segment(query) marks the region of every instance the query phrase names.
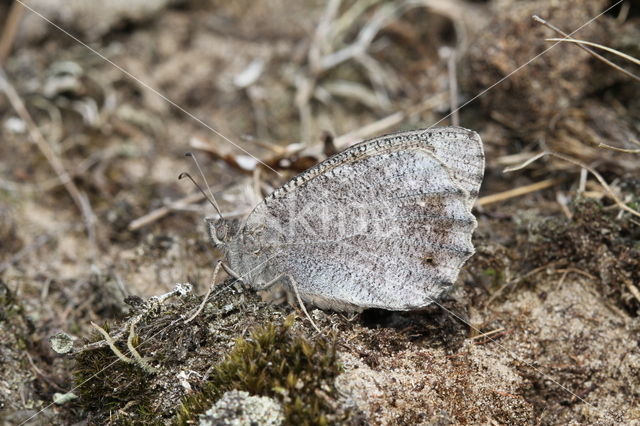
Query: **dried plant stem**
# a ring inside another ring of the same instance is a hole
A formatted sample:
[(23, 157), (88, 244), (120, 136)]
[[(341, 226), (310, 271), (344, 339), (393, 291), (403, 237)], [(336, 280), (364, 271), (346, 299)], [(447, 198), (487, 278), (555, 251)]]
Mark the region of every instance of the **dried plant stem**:
[(132, 221), (128, 226), (128, 230), (133, 231), (137, 230), (147, 225), (156, 221), (169, 214), (173, 210), (186, 207), (191, 204), (201, 201), (205, 198), (203, 194), (199, 192), (194, 192), (167, 205), (156, 209), (139, 218)]
[(640, 154), (640, 149), (629, 149), (621, 148), (601, 143), (597, 147), (602, 148), (620, 152), (635, 154)]
[(79, 190), (66, 170), (60, 158), (51, 148), (49, 144), (43, 136), (18, 93), (8, 79), (4, 71), (0, 67), (0, 88), (6, 95), (13, 108), (20, 117), (27, 125), (30, 137), (44, 156), (71, 197), (83, 216), (89, 237), (90, 241), (95, 241), (95, 217), (92, 212), (87, 199)]
[(406, 117), (406, 113), (402, 111), (399, 111), (374, 122), (363, 126), (355, 130), (335, 138), (334, 141), (334, 145), (339, 149), (356, 141), (359, 141), (388, 129), (401, 123)]
[(569, 38), (557, 39), (559, 38), (551, 38), (546, 41), (559, 41), (575, 43), (576, 44), (589, 46), (603, 50), (616, 55), (630, 62), (640, 65), (640, 60), (637, 59), (631, 56), (612, 48), (596, 43), (577, 39)]
[(504, 170), (504, 173), (506, 173), (522, 169), (526, 167), (535, 161), (547, 155), (555, 157), (571, 163), (584, 169), (591, 173), (599, 182), (611, 198), (619, 208), (635, 216), (640, 217), (640, 212), (637, 211), (626, 205), (613, 191), (601, 175), (596, 170), (580, 161), (566, 155), (558, 153), (545, 151), (538, 154), (518, 166), (511, 167)]
[(549, 179), (506, 191), (482, 197), (477, 200), (476, 206), (482, 206), (503, 201), (537, 191), (551, 187), (562, 181), (562, 179)]
[(399, 124), (408, 117), (414, 114), (419, 114), (423, 112), (434, 108), (438, 105), (446, 100), (447, 92), (442, 92), (430, 97), (424, 101), (405, 110), (396, 112), (376, 121), (363, 126), (355, 130), (334, 138), (334, 144), (338, 150), (345, 148), (353, 143), (381, 133)]
[(133, 342), (136, 336), (135, 331), (135, 327), (136, 323), (141, 319), (139, 317), (130, 323), (129, 334), (127, 342), (127, 346), (137, 365), (146, 372), (150, 374), (156, 373), (158, 370), (150, 365), (139, 353), (135, 348)]
[[(587, 52), (594, 57), (610, 66), (615, 69), (636, 80), (640, 81), (640, 77), (637, 76), (605, 58), (601, 55), (581, 44), (578, 44), (579, 47)], [(565, 38), (561, 39), (556, 39), (556, 42), (563, 41), (576, 40), (570, 38), (570, 35), (564, 32), (552, 24), (536, 15), (532, 16), (535, 21), (540, 23), (560, 34)]]
[(495, 334), (498, 333), (505, 331), (505, 327), (501, 327), (485, 333), (483, 333), (470, 338), (472, 339), (469, 340), (475, 340), (490, 336)]
[(106, 330), (93, 322), (90, 323), (104, 338), (106, 342), (114, 354), (121, 360), (126, 363), (134, 363), (134, 360), (126, 356), (116, 347), (114, 339), (112, 338)]
[(3, 66), (11, 51), (19, 25), (26, 10), (20, 2), (14, 1), (4, 24), (4, 28), (0, 40), (0, 67)]
[(460, 124), (459, 112), (458, 103), (458, 87), (457, 78), (456, 63), (457, 57), (456, 52), (453, 48), (450, 52), (447, 64), (448, 64), (448, 77), (449, 81), (450, 101), (451, 117), (453, 126), (459, 126)]

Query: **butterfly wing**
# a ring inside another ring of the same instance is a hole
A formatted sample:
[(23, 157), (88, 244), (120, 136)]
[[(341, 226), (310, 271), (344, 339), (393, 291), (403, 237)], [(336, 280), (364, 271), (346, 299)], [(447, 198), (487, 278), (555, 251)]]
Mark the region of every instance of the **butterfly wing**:
[(483, 179), (485, 162), (482, 141), (477, 133), (460, 127), (447, 127), (441, 128), (415, 131), (416, 137), (427, 140), (434, 153), (449, 169), (453, 178), (460, 187), (469, 193), (468, 207), (472, 207), (478, 195), (481, 183)]
[(477, 146), (482, 147), (476, 134), (467, 130), (466, 140), (455, 127), (456, 142), (463, 153), (474, 150), (475, 165), (471, 160), (454, 162), (450, 156), (454, 149), (444, 149), (444, 144), (433, 140), (441, 137), (441, 130), (404, 132), (363, 142), (338, 154), (297, 176), (266, 198), (250, 215), (229, 253), (229, 261), (257, 290), (279, 276), (289, 277), (295, 281), (303, 299), (321, 307), (352, 309), (375, 307), (394, 310), (406, 310), (426, 306), (448, 289), (456, 279), (461, 266), (474, 251), (470, 239), (477, 222), (469, 210), (481, 179), (476, 172), (483, 169), (484, 158), (477, 155)]

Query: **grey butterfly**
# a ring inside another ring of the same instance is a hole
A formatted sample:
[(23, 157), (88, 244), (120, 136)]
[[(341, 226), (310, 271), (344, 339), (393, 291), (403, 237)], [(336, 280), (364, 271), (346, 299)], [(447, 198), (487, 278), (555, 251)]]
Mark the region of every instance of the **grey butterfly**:
[(302, 300), (321, 308), (345, 311), (359, 311), (365, 308), (380, 308), (390, 310), (410, 310), (423, 308), (436, 300), (453, 285), (463, 264), (475, 252), (470, 238), (477, 224), (471, 210), (477, 196), (484, 172), (484, 155), (481, 139), (476, 132), (457, 127), (446, 127), (389, 134), (356, 144), (296, 176), (268, 196), (243, 220), (206, 218), (211, 240), (224, 254), (231, 271), (251, 287), (272, 296), (297, 294)]

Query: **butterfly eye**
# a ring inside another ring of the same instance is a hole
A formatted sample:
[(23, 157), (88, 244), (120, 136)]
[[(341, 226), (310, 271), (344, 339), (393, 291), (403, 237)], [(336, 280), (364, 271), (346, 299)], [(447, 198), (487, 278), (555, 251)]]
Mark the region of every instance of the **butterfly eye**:
[(225, 224), (220, 224), (220, 225), (216, 227), (216, 236), (220, 241), (224, 241), (226, 239), (228, 232), (228, 226)]

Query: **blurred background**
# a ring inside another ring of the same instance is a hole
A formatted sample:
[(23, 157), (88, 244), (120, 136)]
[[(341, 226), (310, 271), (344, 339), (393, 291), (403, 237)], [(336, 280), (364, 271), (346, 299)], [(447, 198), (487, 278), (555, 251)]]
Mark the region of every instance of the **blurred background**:
[[(197, 293), (203, 294), (218, 254), (209, 246), (202, 218), (213, 213), (190, 183), (176, 180), (180, 172), (195, 170), (185, 152), (195, 152), (224, 211), (241, 217), (256, 204), (255, 188), (266, 194), (290, 177), (355, 142), (393, 131), (456, 124), (478, 131), (486, 144), (487, 172), (476, 211), (480, 226), (474, 238), (478, 251), (461, 279), (460, 294), (471, 322), (490, 328), (528, 327), (517, 318), (531, 311), (550, 339), (567, 319), (561, 316), (548, 323), (546, 297), (559, 287), (536, 287), (578, 270), (588, 282), (589, 304), (602, 304), (616, 313), (600, 325), (618, 336), (593, 345), (592, 359), (637, 351), (637, 334), (632, 337), (640, 305), (638, 248), (640, 189), (640, 103), (639, 66), (616, 53), (640, 59), (640, 8), (635, 1), (584, 0), (552, 1), (489, 0), (325, 1), (110, 0), (102, 2), (41, 0), (0, 1), (0, 361), (0, 408), (7, 416), (40, 408), (72, 383), (69, 361), (52, 354), (46, 338), (61, 329), (78, 336), (88, 335), (91, 323), (122, 319), (131, 309), (123, 300), (132, 295), (144, 298), (169, 291), (178, 282), (192, 282)], [(621, 366), (593, 366), (584, 360), (576, 363), (590, 370), (579, 377), (615, 377), (602, 394), (638, 393), (638, 371), (623, 380)], [(616, 50), (593, 49), (628, 72), (617, 69), (566, 41), (519, 69), (554, 44), (546, 40), (572, 32), (599, 15), (572, 36)], [(531, 413), (541, 413), (546, 403), (571, 419), (575, 412), (563, 405), (569, 397), (540, 389), (531, 395), (524, 392)], [(518, 283), (536, 295), (522, 306), (512, 299), (502, 299)], [(504, 176), (503, 169), (516, 166), (544, 150), (559, 153), (562, 157), (547, 156), (521, 170)], [(603, 396), (608, 409), (626, 413), (632, 406)], [(570, 289), (549, 299), (569, 307), (576, 289)], [(597, 331), (580, 329), (563, 338), (570, 345)], [(553, 355), (541, 362), (542, 352), (532, 348), (526, 355), (539, 362), (562, 363)], [(76, 405), (58, 410), (70, 418), (82, 411)], [(576, 198), (598, 206), (577, 209)], [(533, 20), (533, 14), (545, 19), (549, 26)], [(555, 266), (560, 276), (543, 274)]]

